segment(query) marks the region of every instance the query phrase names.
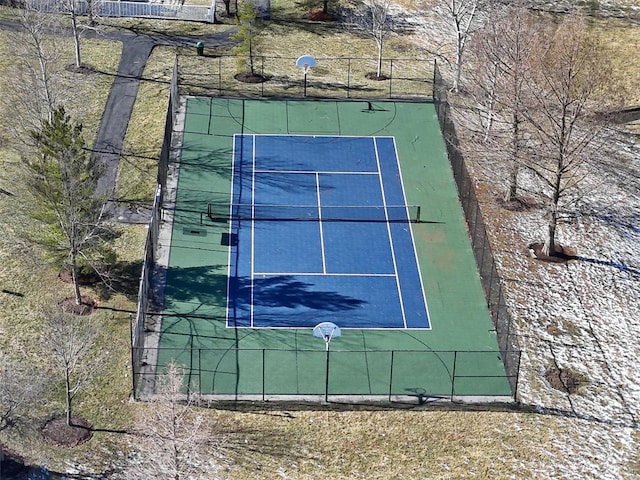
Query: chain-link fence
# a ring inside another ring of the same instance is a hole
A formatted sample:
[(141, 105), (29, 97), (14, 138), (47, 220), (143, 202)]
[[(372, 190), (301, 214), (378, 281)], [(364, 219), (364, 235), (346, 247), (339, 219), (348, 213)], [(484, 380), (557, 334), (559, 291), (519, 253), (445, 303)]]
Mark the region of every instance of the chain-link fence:
[(321, 398), (339, 401), (357, 401), (368, 398), (372, 400), (421, 403), (427, 399), (461, 400), (478, 398), (511, 399), (511, 379), (505, 378), (498, 351), (359, 350), (326, 350), (236, 348), (218, 349), (193, 348), (183, 349), (162, 348), (159, 352), (148, 348), (135, 356), (158, 359), (154, 371), (137, 373), (138, 398), (146, 398), (154, 394), (153, 386), (158, 375), (166, 371), (167, 363), (174, 361), (186, 367), (185, 390), (201, 396), (210, 396), (218, 400), (266, 400), (285, 399), (311, 400)]
[(306, 75), (295, 64), (296, 58), (261, 56), (254, 57), (254, 75), (237, 75), (246, 63), (246, 57), (227, 55), (210, 55), (205, 48), (205, 55), (196, 55), (190, 50), (182, 50), (179, 61), (179, 77), (180, 93), (184, 95), (214, 95), (240, 97), (275, 97), (358, 98), (380, 99), (387, 98), (430, 98), (432, 91), (432, 63), (426, 60), (406, 59), (384, 59), (381, 74), (377, 77), (377, 60), (373, 58), (317, 58), (317, 65)]
[(520, 353), (516, 335), (512, 328), (512, 323), (503, 294), (501, 281), (494, 261), (488, 236), (479, 203), (475, 191), (473, 181), (469, 173), (461, 151), (454, 123), (451, 117), (447, 93), (447, 87), (441, 76), (437, 63), (434, 63), (433, 97), (451, 165), (466, 219), (476, 261), (481, 278), (490, 313), (494, 324), (507, 375), (510, 380), (514, 398), (517, 392), (517, 386), (520, 363)]
[(158, 166), (157, 180), (158, 182), (154, 199), (145, 246), (142, 272), (139, 287), (137, 314), (131, 325), (133, 383), (134, 393), (138, 388), (137, 381), (139, 377), (144, 359), (145, 332), (150, 322), (150, 318), (161, 306), (154, 305), (155, 297), (154, 282), (158, 283), (154, 277), (156, 266), (155, 258), (158, 253), (160, 231), (162, 219), (162, 210), (167, 184), (168, 171), (170, 162), (174, 125), (179, 102), (177, 78), (177, 61), (176, 59), (170, 83), (169, 101), (167, 109), (164, 136)]

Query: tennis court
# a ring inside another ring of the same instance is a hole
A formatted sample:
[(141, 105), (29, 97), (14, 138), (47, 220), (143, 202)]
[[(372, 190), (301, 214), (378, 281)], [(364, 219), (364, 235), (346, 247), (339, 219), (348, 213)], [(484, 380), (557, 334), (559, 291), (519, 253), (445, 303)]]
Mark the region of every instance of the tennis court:
[[(238, 135), (234, 142), (232, 194), (230, 204), (209, 205), (209, 215), (212, 220), (223, 219), (225, 208), (230, 218), (230, 249), (227, 324), (231, 327), (269, 327), (312, 328), (323, 319), (330, 318), (343, 328), (429, 328), (428, 317), (410, 224), (410, 213), (405, 200), (393, 137), (342, 137), (326, 136)], [(300, 296), (319, 301), (330, 292), (352, 308), (333, 309), (335, 302), (325, 301), (316, 308), (309, 308)], [(288, 285), (304, 286), (305, 292), (298, 292), (292, 305)]]
[[(380, 398), (446, 396), (510, 396), (510, 389), (486, 304), (433, 105), (426, 103), (188, 98), (185, 107), (179, 158), (175, 166), (172, 206), (165, 223), (168, 231), (163, 288), (163, 313), (152, 363), (160, 370), (173, 358), (188, 368), (191, 388), (218, 398), (307, 398), (326, 395), (330, 398)], [(312, 327), (328, 320), (342, 328), (342, 336), (331, 342), (329, 362), (325, 363), (325, 343), (312, 336)]]

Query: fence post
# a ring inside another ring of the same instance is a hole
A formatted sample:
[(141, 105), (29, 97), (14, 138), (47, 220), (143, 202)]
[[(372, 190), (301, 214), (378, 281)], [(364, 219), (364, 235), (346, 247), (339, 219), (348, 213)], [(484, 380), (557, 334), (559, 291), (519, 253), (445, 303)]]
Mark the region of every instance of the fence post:
[(351, 66), (351, 59), (349, 56), (348, 60), (347, 79), (347, 98), (350, 98), (350, 86)]
[(199, 378), (198, 385), (199, 397), (203, 396), (202, 395), (202, 371), (201, 352), (202, 348), (198, 348), (198, 373), (199, 371), (198, 380)]
[(136, 366), (135, 355), (135, 350), (133, 332), (133, 314), (129, 314), (130, 332), (131, 349), (132, 381), (132, 395), (134, 399), (137, 398), (136, 393), (137, 383), (136, 379), (138, 367)]
[(388, 397), (390, 403), (391, 401), (392, 390), (393, 374), (394, 356), (395, 350), (392, 350), (391, 353), (390, 369), (389, 382), (389, 395)]
[(390, 59), (390, 69), (389, 88), (389, 97), (391, 100), (392, 96), (392, 90), (393, 72), (393, 59)]
[[(264, 80), (264, 68), (265, 58), (263, 54), (261, 57), (261, 75)], [(264, 97), (264, 86), (266, 82), (262, 80), (261, 85), (261, 96)]]
[(452, 371), (451, 390), (450, 401), (453, 401), (454, 396), (455, 392), (456, 365), (457, 359), (457, 351), (454, 351), (453, 367)]
[(522, 352), (521, 351), (517, 351), (517, 365), (515, 375), (515, 380), (513, 388), (513, 397), (515, 401), (517, 397), (517, 396), (519, 380), (519, 376)]
[(266, 364), (266, 356), (265, 349), (262, 349), (262, 401), (264, 402), (266, 397), (265, 394), (265, 390), (266, 382), (265, 384)]
[[(489, 292), (487, 300), (488, 300), (488, 307), (491, 311), (492, 307), (492, 303), (494, 286), (494, 277), (495, 265), (491, 265), (490, 271), (489, 282)], [(498, 285), (499, 287), (499, 283), (498, 281)], [(496, 328), (497, 330), (497, 326), (496, 324)]]

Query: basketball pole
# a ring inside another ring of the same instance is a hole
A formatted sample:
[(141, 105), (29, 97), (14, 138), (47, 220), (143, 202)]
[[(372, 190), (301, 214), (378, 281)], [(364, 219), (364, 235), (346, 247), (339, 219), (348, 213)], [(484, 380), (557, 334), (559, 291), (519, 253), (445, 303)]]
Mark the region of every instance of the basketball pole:
[(329, 380), (330, 358), (330, 343), (333, 337), (337, 338), (341, 336), (341, 330), (337, 325), (331, 322), (322, 322), (314, 327), (313, 332), (314, 337), (323, 339), (325, 343), (325, 387), (324, 402), (328, 404)]
[(303, 91), (303, 95), (306, 99), (307, 93), (307, 76), (308, 70), (306, 67), (303, 69), (304, 75), (304, 79), (303, 83), (304, 87)]
[(328, 403), (328, 399), (329, 377), (329, 364), (330, 366), (329, 358), (329, 354), (330, 348), (329, 348), (331, 337), (332, 336), (325, 336), (326, 352), (326, 366), (325, 389), (325, 403)]

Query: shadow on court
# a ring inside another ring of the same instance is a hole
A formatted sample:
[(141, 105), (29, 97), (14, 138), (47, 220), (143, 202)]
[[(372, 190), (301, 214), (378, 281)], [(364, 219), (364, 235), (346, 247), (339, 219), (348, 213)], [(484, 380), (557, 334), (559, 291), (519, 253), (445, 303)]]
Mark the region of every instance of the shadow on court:
[(254, 306), (273, 307), (296, 310), (301, 308), (328, 312), (356, 309), (366, 303), (362, 300), (341, 294), (335, 291), (324, 291), (312, 290), (313, 285), (301, 281), (290, 275), (280, 275), (267, 278), (251, 278), (246, 276), (228, 277), (226, 273), (219, 273), (223, 266), (199, 266), (195, 267), (172, 267), (166, 273), (167, 283), (164, 306), (166, 310), (177, 310), (183, 303), (227, 307), (227, 283), (234, 294), (230, 304), (236, 304), (236, 308), (248, 308), (253, 289), (254, 299)]

